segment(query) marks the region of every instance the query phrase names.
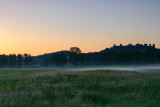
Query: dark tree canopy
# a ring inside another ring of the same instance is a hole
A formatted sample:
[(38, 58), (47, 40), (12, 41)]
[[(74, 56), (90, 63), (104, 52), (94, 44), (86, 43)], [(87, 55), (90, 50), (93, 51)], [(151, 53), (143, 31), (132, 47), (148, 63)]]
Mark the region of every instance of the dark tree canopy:
[(71, 52), (69, 56), (70, 58), (70, 64), (77, 65), (83, 65), (84, 63), (84, 56), (85, 55), (81, 54), (81, 52), (80, 48), (76, 47), (71, 47), (70, 49), (70, 53)]
[[(85, 66), (104, 65), (110, 66), (113, 65), (155, 65), (160, 64), (160, 49), (157, 49), (153, 46), (151, 46), (147, 47), (147, 45), (143, 46), (140, 45), (134, 46), (133, 50), (129, 44), (127, 47), (119, 46), (114, 46), (114, 48), (107, 49), (99, 52), (87, 53), (81, 53), (81, 52), (80, 48), (76, 47), (72, 47), (71, 46), (70, 51), (62, 51), (54, 53), (47, 54), (35, 57), (33, 57), (29, 54), (23, 54), (25, 55), (17, 54), (19, 55), (14, 54), (4, 55), (6, 54), (0, 55), (0, 67), (26, 67), (24, 66), (30, 67), (37, 67), (45, 65), (46, 66), (56, 66), (61, 67), (59, 66), (73, 65), (80, 66), (85, 65)], [(141, 47), (142, 47), (143, 47), (142, 50)], [(138, 48), (139, 47), (140, 47), (140, 49)]]
[(51, 59), (54, 65), (59, 66), (65, 66), (67, 63), (67, 58), (65, 54), (63, 53), (58, 53), (56, 54), (51, 57)]
[(10, 54), (8, 58), (9, 62), (9, 66), (11, 67), (15, 66), (16, 62), (17, 62), (16, 55), (14, 54)]
[(17, 61), (18, 67), (21, 67), (23, 63), (22, 57), (23, 58), (21, 54), (18, 54), (17, 57)]
[(27, 66), (31, 65), (32, 61), (32, 58), (30, 54), (26, 54), (26, 52), (23, 56), (24, 58), (24, 62), (25, 66)]
[(27, 63), (31, 64), (32, 60), (32, 56), (29, 54), (25, 54), (23, 57), (21, 54), (15, 55), (17, 54), (11, 54), (7, 55), (3, 54), (4, 55), (0, 55), (0, 67), (20, 67), (28, 65), (25, 63)]
[(8, 65), (8, 55), (2, 54), (4, 55), (0, 55), (0, 67), (3, 67)]
[(80, 54), (81, 52), (81, 50), (77, 47), (71, 47), (70, 50), (71, 54), (72, 53)]

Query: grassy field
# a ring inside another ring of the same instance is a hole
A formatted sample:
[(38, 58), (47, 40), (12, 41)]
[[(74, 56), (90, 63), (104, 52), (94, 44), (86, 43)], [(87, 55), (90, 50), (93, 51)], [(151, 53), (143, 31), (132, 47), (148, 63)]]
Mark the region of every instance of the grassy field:
[(160, 107), (160, 72), (156, 71), (141, 72), (121, 71), (99, 70), (85, 71), (79, 72), (62, 69), (14, 69), (8, 70), (8, 69), (0, 70), (0, 107), (55, 107), (82, 107), (80, 106), (87, 107)]

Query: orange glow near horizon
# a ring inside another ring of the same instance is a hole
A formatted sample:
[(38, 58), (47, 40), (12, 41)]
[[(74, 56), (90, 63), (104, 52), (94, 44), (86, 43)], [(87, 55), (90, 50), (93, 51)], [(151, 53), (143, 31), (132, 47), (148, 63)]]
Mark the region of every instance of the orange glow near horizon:
[(139, 34), (132, 34), (130, 38), (126, 38), (128, 34), (125, 32), (118, 32), (118, 34), (117, 34), (113, 32), (108, 32), (103, 34), (99, 33), (93, 33), (83, 32), (85, 33), (77, 32), (71, 32), (64, 30), (63, 29), (64, 33), (59, 30), (51, 31), (44, 29), (40, 29), (40, 28), (35, 31), (31, 30), (34, 28), (25, 28), (29, 32), (24, 31), (24, 29), (19, 27), (13, 28), (15, 27), (11, 25), (7, 25), (11, 27), (12, 28), (4, 27), (3, 26), (2, 32), (0, 32), (1, 39), (0, 40), (0, 46), (1, 46), (0, 50), (0, 54), (22, 54), (27, 53), (33, 55), (31, 56), (41, 55), (46, 53), (50, 53), (63, 50), (69, 50), (71, 46), (72, 47), (75, 46), (80, 48), (81, 49), (83, 53), (92, 52), (97, 52), (106, 48), (109, 48), (113, 46), (113, 44), (118, 44), (116, 45), (122, 44), (126, 45), (129, 43), (134, 43), (132, 44), (141, 43), (145, 43), (150, 44), (148, 43), (154, 44), (152, 43), (158, 44), (158, 42), (154, 42), (155, 40), (150, 41), (151, 38), (147, 38), (144, 40), (138, 40), (133, 36), (136, 35), (141, 35)]
[[(27, 53), (33, 55), (31, 56), (41, 55), (46, 53), (50, 53), (63, 50), (69, 50), (71, 46), (72, 47), (75, 46), (80, 48), (84, 53), (91, 52), (97, 52), (106, 48), (109, 48), (113, 46), (113, 44), (118, 44), (116, 45), (122, 44), (126, 45), (129, 43), (134, 43), (132, 44), (140, 43), (144, 44), (145, 43), (150, 44), (148, 43), (154, 44), (152, 43), (158, 44), (158, 41), (154, 40), (149, 37), (144, 40), (142, 39), (138, 40), (133, 36), (136, 35), (140, 36), (142, 34), (140, 33), (131, 34), (124, 32), (116, 32), (118, 33), (113, 32), (95, 33), (87, 32), (81, 33), (83, 32), (74, 32), (66, 31), (64, 28), (62, 31), (57, 29), (55, 31), (44, 29), (37, 28), (36, 30), (32, 28), (26, 27), (27, 31), (25, 31), (23, 27), (16, 27), (15, 29), (13, 25), (7, 25), (11, 28), (3, 26), (2, 31), (3, 32), (0, 32), (1, 39), (0, 40), (0, 46), (1, 46), (0, 50), (0, 54), (22, 54)], [(131, 35), (131, 37), (127, 38), (127, 35)]]
[[(55, 39), (53, 38), (51, 39), (47, 38), (43, 38), (43, 35), (42, 38), (21, 38), (16, 38), (14, 39), (15, 36), (14, 35), (12, 39), (4, 38), (0, 40), (0, 46), (1, 46), (0, 50), (0, 54), (21, 54), (27, 53), (33, 55), (31, 56), (41, 55), (46, 53), (50, 53), (63, 50), (68, 50), (73, 46), (79, 47), (82, 51), (83, 53), (92, 52), (97, 52), (106, 48), (108, 48), (112, 47), (114, 43), (118, 45), (121, 43), (124, 45), (126, 45), (129, 43), (137, 44), (132, 41), (126, 40), (112, 41), (106, 38), (107, 39), (93, 38), (85, 38), (85, 41), (82, 36), (82, 38), (78, 38), (76, 37), (69, 40), (66, 39), (68, 38), (62, 38), (60, 37)], [(138, 43), (145, 43), (149, 44), (150, 43), (154, 43), (149, 41), (147, 42), (145, 41), (136, 42)], [(157, 45), (156, 47), (158, 48)]]

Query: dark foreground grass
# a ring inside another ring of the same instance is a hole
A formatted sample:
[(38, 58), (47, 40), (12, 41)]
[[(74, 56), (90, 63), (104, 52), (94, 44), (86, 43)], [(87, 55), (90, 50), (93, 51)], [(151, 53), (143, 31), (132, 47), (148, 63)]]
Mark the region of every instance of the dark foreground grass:
[[(55, 107), (82, 107), (80, 106), (89, 107), (160, 107), (160, 73), (155, 71), (147, 72), (136, 72), (118, 71), (100, 70), (94, 71), (72, 72), (68, 72), (64, 70), (57, 70), (52, 69), (46, 70), (0, 70), (0, 107)], [(64, 71), (60, 73), (59, 71)]]

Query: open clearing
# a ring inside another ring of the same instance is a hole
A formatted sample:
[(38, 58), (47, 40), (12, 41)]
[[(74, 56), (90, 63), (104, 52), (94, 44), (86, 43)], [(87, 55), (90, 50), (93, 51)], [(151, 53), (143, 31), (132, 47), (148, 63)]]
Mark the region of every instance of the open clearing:
[(128, 71), (118, 70), (103, 70), (99, 69), (95, 70), (87, 70), (84, 72), (78, 71), (71, 69), (72, 70), (66, 69), (8, 69), (0, 69), (0, 107), (49, 107), (79, 107), (83, 106), (86, 107), (152, 107), (159, 107), (160, 103), (160, 70), (147, 70), (147, 72)]

